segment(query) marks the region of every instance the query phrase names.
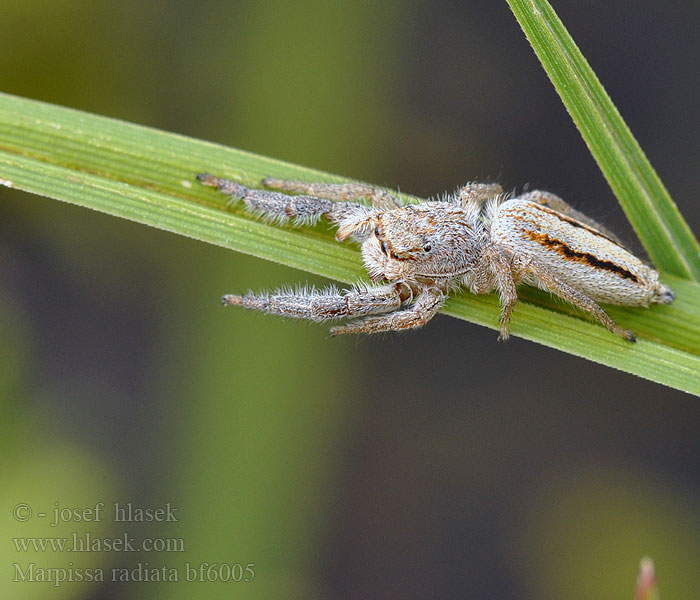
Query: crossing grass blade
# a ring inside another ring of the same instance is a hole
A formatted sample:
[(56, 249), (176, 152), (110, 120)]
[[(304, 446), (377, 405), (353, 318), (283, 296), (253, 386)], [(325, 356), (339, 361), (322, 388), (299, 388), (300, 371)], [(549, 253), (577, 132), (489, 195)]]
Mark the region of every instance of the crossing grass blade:
[(653, 262), (658, 269), (683, 278), (700, 281), (700, 245), (680, 213), (676, 205), (588, 63), (547, 0), (507, 0), (513, 12), (585, 141)]

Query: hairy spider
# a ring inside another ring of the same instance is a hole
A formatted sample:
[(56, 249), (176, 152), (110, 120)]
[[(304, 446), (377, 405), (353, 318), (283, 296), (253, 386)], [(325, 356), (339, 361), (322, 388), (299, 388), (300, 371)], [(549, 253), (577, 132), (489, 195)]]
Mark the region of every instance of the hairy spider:
[[(321, 321), (343, 317), (361, 317), (330, 329), (331, 335), (410, 329), (420, 327), (434, 317), (451, 291), (462, 286), (479, 295), (497, 290), (501, 297), (500, 341), (509, 338), (508, 325), (517, 297), (517, 284), (524, 283), (537, 286), (557, 295), (590, 314), (615, 334), (633, 343), (635, 334), (620, 327), (599, 307), (598, 302), (630, 306), (671, 303), (675, 297), (671, 289), (659, 282), (659, 274), (623, 247), (615, 236), (553, 194), (536, 190), (509, 199), (498, 184), (471, 183), (440, 200), (405, 205), (385, 190), (362, 184), (308, 183), (267, 178), (262, 183), (265, 187), (304, 195), (290, 195), (276, 191), (254, 189), (207, 174), (199, 174), (199, 181), (244, 202), (249, 211), (271, 221), (311, 224), (324, 217), (338, 226), (336, 238), (339, 242), (351, 237), (361, 243), (363, 260), (373, 285), (359, 284), (350, 289), (279, 291), (271, 293), (223, 296), (223, 303), (287, 316)], [(357, 203), (361, 197), (371, 201), (371, 205)]]

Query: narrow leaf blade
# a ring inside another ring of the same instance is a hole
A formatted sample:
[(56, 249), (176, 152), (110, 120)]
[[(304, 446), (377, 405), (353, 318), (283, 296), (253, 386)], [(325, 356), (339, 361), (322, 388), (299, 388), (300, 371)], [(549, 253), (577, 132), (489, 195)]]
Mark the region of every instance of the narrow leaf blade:
[[(229, 148), (128, 123), (0, 94), (0, 184), (76, 204), (349, 283), (365, 277), (358, 248), (334, 242), (333, 231), (326, 227), (293, 229), (258, 222), (240, 207), (227, 207), (226, 197), (195, 182), (196, 173), (205, 171), (236, 178), (252, 186), (268, 175), (312, 181), (342, 181), (342, 178)], [(598, 324), (536, 290), (522, 290), (526, 301), (517, 304), (512, 323), (512, 333), (700, 396), (700, 305), (687, 299), (700, 298), (700, 285), (670, 278), (680, 298), (673, 305), (648, 309), (615, 309), (614, 317), (624, 326), (633, 328), (642, 338), (635, 346), (618, 339)], [(498, 298), (494, 295), (476, 296), (462, 292), (449, 300), (445, 313), (496, 329), (498, 322)], [(465, 328), (465, 347), (469, 333)]]

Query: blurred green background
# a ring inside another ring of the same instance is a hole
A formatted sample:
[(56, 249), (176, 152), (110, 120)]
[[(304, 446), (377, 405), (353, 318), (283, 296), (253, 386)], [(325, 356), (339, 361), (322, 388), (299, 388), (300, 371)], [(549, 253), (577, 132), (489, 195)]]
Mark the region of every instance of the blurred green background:
[[(693, 598), (700, 581), (700, 416), (697, 399), (518, 339), (498, 345), (495, 332), (442, 316), (416, 334), (330, 340), (326, 327), (220, 308), (220, 294), (302, 282), (325, 283), (296, 271), (54, 201), (0, 187), (0, 402), (3, 598), (534, 598), (631, 598), (640, 557), (654, 557), (664, 598)], [(4, 0), (0, 13), (1, 90), (210, 140), (428, 197), (477, 179), (553, 190), (636, 245), (630, 228), (504, 2), (362, 2), (106, 2)], [(700, 8), (695, 0), (662, 2), (553, 2), (695, 231), (700, 230), (697, 197)], [(82, 552), (21, 550), (16, 539), (73, 537), (154, 539), (184, 552)], [(102, 569), (106, 582), (15, 582), (33, 564), (40, 569)], [(176, 509), (177, 522), (114, 522), (113, 504)], [(101, 521), (52, 524), (54, 508), (86, 509), (105, 502)], [(237, 577), (253, 562), (254, 581), (187, 581), (188, 564), (209, 579)]]

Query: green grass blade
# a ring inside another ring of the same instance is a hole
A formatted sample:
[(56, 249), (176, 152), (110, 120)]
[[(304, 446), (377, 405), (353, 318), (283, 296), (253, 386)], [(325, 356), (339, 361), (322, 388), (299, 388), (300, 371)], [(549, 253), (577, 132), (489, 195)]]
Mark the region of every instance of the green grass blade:
[(594, 73), (547, 0), (507, 0), (512, 10), (607, 180), (652, 260), (659, 269), (681, 277), (700, 281), (700, 246), (675, 204)]
[[(236, 178), (253, 186), (265, 175), (312, 180), (338, 181), (342, 178), (202, 141), (60, 107), (0, 94), (0, 184), (87, 207), (349, 283), (365, 276), (357, 247), (336, 243), (329, 227), (301, 228), (277, 227), (254, 220), (240, 206), (226, 207), (226, 197), (196, 183), (195, 176), (201, 170)], [(700, 285), (668, 277), (678, 296), (675, 304), (648, 309), (614, 309), (610, 311), (622, 326), (632, 328), (640, 335), (637, 345), (627, 344), (567, 306), (536, 290), (523, 290), (525, 300), (517, 305), (512, 322), (512, 333), (700, 396)], [(466, 293), (451, 298), (444, 312), (497, 330), (498, 301), (495, 295), (477, 296)], [(465, 328), (465, 348), (469, 346), (469, 332)]]

